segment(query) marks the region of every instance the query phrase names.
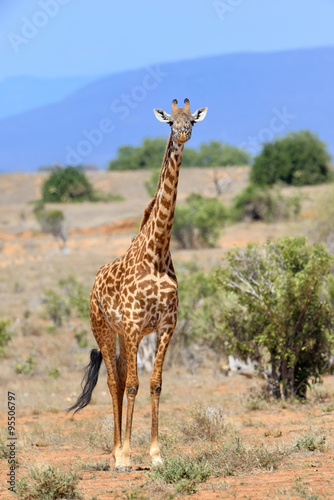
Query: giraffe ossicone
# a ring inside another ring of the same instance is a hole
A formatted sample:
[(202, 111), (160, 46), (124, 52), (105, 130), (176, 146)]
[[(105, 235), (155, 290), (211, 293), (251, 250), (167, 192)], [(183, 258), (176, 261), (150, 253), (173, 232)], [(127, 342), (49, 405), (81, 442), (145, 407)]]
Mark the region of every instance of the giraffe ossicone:
[[(90, 402), (93, 390), (97, 382), (100, 365), (103, 359), (107, 370), (107, 381), (112, 399), (114, 419), (114, 440), (113, 453), (116, 463), (116, 471), (130, 471), (132, 466), (131, 457), (131, 434), (135, 399), (139, 386), (137, 367), (137, 353), (139, 345), (144, 336), (156, 331), (156, 353), (150, 384), (152, 411), (151, 442), (150, 453), (153, 465), (162, 464), (158, 441), (159, 401), (162, 387), (162, 371), (164, 359), (176, 325), (178, 302), (178, 286), (170, 252), (170, 241), (177, 195), (177, 188), (184, 144), (191, 138), (193, 125), (205, 118), (208, 108), (200, 108), (191, 114), (189, 99), (184, 99), (184, 108), (177, 108), (177, 99), (173, 99), (171, 115), (160, 109), (153, 109), (154, 113), (159, 121), (167, 123), (172, 127), (162, 164), (161, 171), (156, 193), (144, 211), (139, 233), (123, 256), (99, 269), (89, 298), (89, 306), (91, 326), (99, 349), (92, 349), (90, 357), (90, 362), (86, 369), (82, 384), (83, 390), (77, 401), (68, 411), (79, 411)], [(124, 441), (122, 443), (122, 416), (124, 391), (127, 395), (127, 409)], [(119, 354), (115, 355), (117, 338), (119, 343)]]

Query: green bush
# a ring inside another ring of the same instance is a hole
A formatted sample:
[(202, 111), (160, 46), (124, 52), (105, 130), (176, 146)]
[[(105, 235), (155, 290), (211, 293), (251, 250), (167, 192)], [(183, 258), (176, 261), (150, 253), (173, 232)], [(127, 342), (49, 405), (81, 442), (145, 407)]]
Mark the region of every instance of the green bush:
[(154, 197), (156, 193), (160, 175), (160, 169), (153, 169), (151, 174), (150, 176), (144, 183), (146, 190), (150, 197)]
[(95, 201), (93, 188), (91, 184), (84, 173), (77, 168), (73, 167), (68, 167), (54, 171), (44, 183), (42, 189), (42, 198), (43, 202), (54, 202), (89, 201)]
[(44, 303), (47, 313), (55, 326), (62, 326), (64, 320), (69, 320), (73, 309), (77, 312), (79, 318), (83, 320), (89, 320), (89, 290), (84, 287), (74, 276), (69, 276), (66, 278), (59, 280), (58, 285), (61, 290), (60, 294), (52, 290), (44, 290)]
[(225, 339), (228, 352), (244, 360), (253, 359), (261, 371), (270, 370), (267, 376), (271, 384), (273, 393), (276, 398), (294, 396), (304, 398), (310, 382), (319, 382), (327, 367), (327, 361), (334, 343), (333, 327), (334, 323), (334, 313), (329, 294), (327, 283), (334, 258), (320, 244), (308, 245), (305, 238), (293, 238), (287, 237), (276, 242), (270, 242), (261, 247), (254, 244), (248, 245), (246, 249), (237, 249), (228, 253), (226, 270), (222, 268), (216, 271), (217, 284), (232, 295), (233, 301), (221, 308), (221, 334)]
[(84, 287), (74, 276), (68, 276), (67, 278), (59, 280), (58, 284), (68, 298), (69, 308), (73, 308), (77, 311), (79, 318), (85, 320), (89, 320), (89, 290)]
[(227, 210), (224, 204), (219, 200), (215, 198), (206, 198), (199, 194), (193, 193), (187, 197), (185, 204), (176, 206), (174, 223), (172, 230), (172, 236), (178, 241), (182, 248), (193, 248), (202, 246), (213, 247), (216, 243), (219, 237), (221, 231), (227, 219)]
[(188, 269), (179, 274), (179, 298), (180, 304), (178, 312), (178, 322), (177, 326), (178, 334), (178, 352), (183, 348), (189, 353), (195, 345), (205, 344), (220, 353), (224, 349), (225, 341), (221, 335), (220, 324), (220, 312), (223, 303), (225, 307), (224, 293), (217, 285), (214, 278), (214, 274), (210, 273), (206, 274), (191, 264)]
[(326, 149), (326, 145), (314, 134), (309, 131), (305, 131), (287, 133), (286, 137), (277, 139), (270, 143), (265, 143), (262, 152), (255, 158), (251, 172), (251, 182), (262, 185), (271, 185), (279, 181), (289, 184), (299, 186), (311, 184), (318, 184), (330, 180), (331, 176), (329, 165), (331, 157)]
[(70, 308), (66, 300), (61, 296), (52, 290), (44, 290), (44, 303), (47, 313), (51, 320), (54, 325), (59, 327), (62, 326), (64, 319), (68, 320), (70, 316)]
[(286, 219), (293, 215), (299, 214), (301, 208), (300, 197), (298, 196), (284, 197), (277, 188), (271, 189), (251, 184), (243, 190), (240, 194), (236, 196), (232, 210), (232, 216), (236, 221), (247, 220), (271, 222), (282, 219)]
[(37, 366), (37, 362), (35, 357), (33, 356), (28, 356), (24, 362), (16, 364), (15, 370), (17, 374), (21, 374), (28, 375), (32, 373), (36, 370)]
[(12, 335), (9, 326), (10, 328), (10, 321), (8, 320), (0, 320), (0, 357), (4, 355), (5, 353), (5, 346), (8, 344), (11, 339)]

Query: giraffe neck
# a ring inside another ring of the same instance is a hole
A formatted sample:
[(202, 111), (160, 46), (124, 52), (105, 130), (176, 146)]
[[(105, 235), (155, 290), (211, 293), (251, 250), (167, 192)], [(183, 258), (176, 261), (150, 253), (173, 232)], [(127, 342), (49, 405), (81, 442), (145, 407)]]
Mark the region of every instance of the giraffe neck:
[(147, 259), (160, 271), (164, 271), (168, 262), (170, 241), (177, 195), (177, 190), (180, 166), (182, 161), (183, 145), (175, 141), (170, 137), (167, 147), (160, 175), (157, 191), (155, 196), (151, 214), (146, 224), (147, 244)]

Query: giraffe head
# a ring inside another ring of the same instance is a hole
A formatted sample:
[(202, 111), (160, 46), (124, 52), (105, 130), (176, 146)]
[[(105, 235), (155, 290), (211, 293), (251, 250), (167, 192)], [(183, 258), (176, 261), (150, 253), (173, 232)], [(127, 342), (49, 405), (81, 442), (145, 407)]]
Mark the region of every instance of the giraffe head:
[(153, 111), (156, 117), (159, 121), (167, 123), (171, 126), (171, 130), (173, 139), (180, 143), (183, 143), (187, 141), (191, 138), (192, 128), (195, 123), (201, 121), (205, 118), (207, 111), (207, 107), (199, 108), (193, 115), (190, 111), (190, 103), (187, 97), (184, 101), (184, 108), (178, 108), (177, 105), (178, 102), (175, 98), (172, 102), (172, 114), (167, 114), (163, 109), (154, 109)]

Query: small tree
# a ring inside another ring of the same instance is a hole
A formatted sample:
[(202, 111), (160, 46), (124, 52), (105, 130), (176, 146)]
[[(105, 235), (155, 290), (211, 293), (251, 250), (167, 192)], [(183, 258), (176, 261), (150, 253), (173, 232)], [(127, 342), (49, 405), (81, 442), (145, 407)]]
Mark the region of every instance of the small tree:
[(46, 210), (44, 204), (40, 202), (36, 204), (34, 211), (36, 218), (40, 225), (43, 232), (52, 234), (55, 238), (59, 238), (63, 244), (63, 251), (66, 252), (66, 245), (68, 237), (68, 233), (63, 212), (59, 210)]
[(216, 243), (227, 218), (227, 211), (225, 205), (219, 200), (215, 198), (204, 198), (201, 194), (193, 193), (187, 197), (185, 204), (177, 206), (175, 212), (175, 218), (172, 231), (172, 235), (180, 244), (184, 248), (192, 248), (200, 246), (204, 246), (213, 247)]
[(66, 168), (55, 170), (44, 183), (42, 189), (42, 200), (44, 203), (49, 202), (55, 202), (88, 201), (95, 201), (93, 188), (86, 176), (79, 168), (71, 167), (66, 167)]
[(270, 379), (274, 395), (280, 399), (282, 392), (284, 397), (295, 396), (304, 398), (310, 381), (318, 382), (325, 371), (329, 354), (334, 342), (333, 332), (334, 320), (333, 309), (326, 286), (333, 260), (332, 256), (319, 243), (309, 247), (305, 238), (292, 238), (288, 237), (276, 242), (269, 242), (263, 247), (253, 244), (244, 249), (232, 250), (227, 257), (228, 267), (217, 271), (216, 280), (224, 290), (232, 292), (233, 301), (228, 308), (222, 309), (221, 322), (228, 352), (246, 361), (248, 356), (257, 362), (262, 371), (270, 366)]
[(305, 131), (287, 133), (286, 137), (277, 139), (271, 143), (265, 143), (262, 151), (255, 159), (252, 168), (250, 178), (253, 183), (264, 185), (270, 185), (279, 181), (298, 186), (310, 184), (317, 184), (328, 181), (331, 177), (329, 168), (330, 156), (326, 149), (326, 145), (314, 134), (309, 131)]

